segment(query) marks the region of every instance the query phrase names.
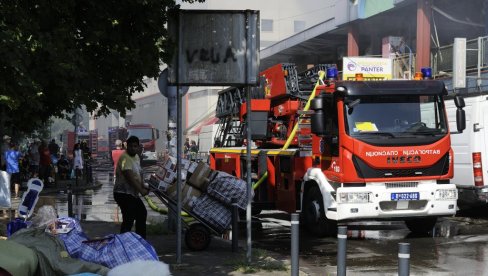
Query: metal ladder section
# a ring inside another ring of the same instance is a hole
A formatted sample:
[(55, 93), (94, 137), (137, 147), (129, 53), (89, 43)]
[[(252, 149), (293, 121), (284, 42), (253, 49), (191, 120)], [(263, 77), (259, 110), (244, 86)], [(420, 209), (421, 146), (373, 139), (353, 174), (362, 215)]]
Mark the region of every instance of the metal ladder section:
[(242, 131), (242, 125), (241, 125), (238, 117), (230, 116), (226, 116), (221, 118), (216, 134), (216, 139), (221, 144), (214, 144), (215, 147), (235, 147), (242, 146), (243, 142), (242, 137), (243, 136)]
[(314, 112), (311, 110), (306, 111), (302, 110), (298, 110), (299, 117), (298, 122), (298, 131), (297, 135), (298, 142), (299, 154), (301, 157), (308, 156), (312, 156), (312, 140), (311, 125), (310, 116)]
[(217, 130), (215, 147), (223, 147), (242, 146), (242, 127), (239, 120), (239, 115), (240, 107), (245, 98), (244, 89), (235, 87), (231, 87), (219, 92), (219, 94), (216, 111), (216, 115), (220, 120), (219, 126)]

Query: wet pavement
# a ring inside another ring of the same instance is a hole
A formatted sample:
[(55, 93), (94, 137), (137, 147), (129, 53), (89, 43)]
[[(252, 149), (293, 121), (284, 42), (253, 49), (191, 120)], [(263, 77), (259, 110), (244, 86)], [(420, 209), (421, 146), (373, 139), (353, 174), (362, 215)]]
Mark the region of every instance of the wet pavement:
[[(404, 242), (411, 243), (411, 275), (488, 275), (488, 214), (483, 210), (476, 214), (470, 213), (459, 213), (457, 217), (443, 218), (438, 222), (434, 231), (427, 236), (415, 236), (410, 233), (403, 222), (374, 222), (352, 223), (348, 224), (347, 257), (347, 275), (397, 275), (398, 263), (398, 244)], [(230, 241), (215, 237), (207, 251), (195, 252), (187, 250), (182, 240), (182, 264), (176, 264), (176, 235), (167, 233), (148, 235), (148, 239), (156, 249), (161, 260), (172, 265), (172, 271), (174, 275), (243, 275), (236, 263), (245, 263), (246, 243), (245, 222), (240, 222), (240, 250), (236, 253), (231, 253)], [(112, 175), (110, 166), (102, 163), (94, 172), (95, 185), (89, 186), (81, 181), (78, 188), (73, 186), (73, 211), (76, 217), (81, 218), (83, 228), (90, 238), (118, 232), (121, 218), (112, 194)], [(290, 214), (267, 211), (254, 218), (252, 235), (254, 255), (264, 250), (265, 254), (289, 269), (290, 259)], [(336, 237), (315, 238), (300, 228), (300, 275), (335, 275), (337, 270), (336, 264), (337, 242)], [(65, 190), (49, 189), (44, 190), (42, 198), (54, 203), (60, 217), (68, 215), (67, 195)], [(148, 221), (152, 224), (166, 221), (166, 216), (152, 210), (148, 207)], [(290, 270), (261, 270), (250, 275), (290, 275)], [(151, 197), (160, 207), (164, 207), (155, 196)]]

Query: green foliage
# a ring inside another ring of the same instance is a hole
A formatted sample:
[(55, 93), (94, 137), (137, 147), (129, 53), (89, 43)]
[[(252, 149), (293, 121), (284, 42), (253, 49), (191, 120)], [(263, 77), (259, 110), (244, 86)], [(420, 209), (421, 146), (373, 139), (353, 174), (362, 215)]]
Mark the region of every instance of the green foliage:
[(79, 0), (71, 1), (49, 0), (30, 1), (22, 0), (0, 1), (0, 115), (5, 119), (0, 122), (0, 128), (5, 127), (19, 132), (30, 131), (46, 121), (52, 116), (61, 117), (83, 104), (89, 112), (97, 111), (99, 115), (110, 113), (109, 109), (116, 110), (125, 116), (125, 110), (135, 107), (130, 95), (145, 89), (144, 78), (156, 78), (160, 72), (159, 67), (161, 63), (169, 60), (171, 53), (167, 51), (167, 32), (165, 28), (168, 9), (177, 7), (174, 0)]

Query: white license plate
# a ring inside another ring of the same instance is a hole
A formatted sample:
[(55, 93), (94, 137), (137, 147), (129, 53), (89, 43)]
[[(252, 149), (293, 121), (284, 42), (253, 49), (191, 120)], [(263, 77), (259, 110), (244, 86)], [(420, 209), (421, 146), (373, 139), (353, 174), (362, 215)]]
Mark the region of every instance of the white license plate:
[(419, 200), (420, 198), (419, 193), (417, 192), (407, 192), (405, 193), (391, 193), (391, 199), (392, 201), (409, 200)]

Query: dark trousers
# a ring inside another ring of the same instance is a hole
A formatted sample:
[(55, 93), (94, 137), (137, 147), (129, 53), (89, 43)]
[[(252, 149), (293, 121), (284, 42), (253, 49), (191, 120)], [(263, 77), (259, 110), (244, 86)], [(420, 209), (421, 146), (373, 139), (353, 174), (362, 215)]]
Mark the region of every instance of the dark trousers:
[(146, 239), (146, 225), (147, 211), (145, 205), (139, 197), (135, 197), (131, 195), (122, 193), (114, 193), (114, 198), (116, 202), (120, 208), (122, 213), (122, 221), (120, 233), (130, 232), (135, 220), (135, 232), (143, 238)]

